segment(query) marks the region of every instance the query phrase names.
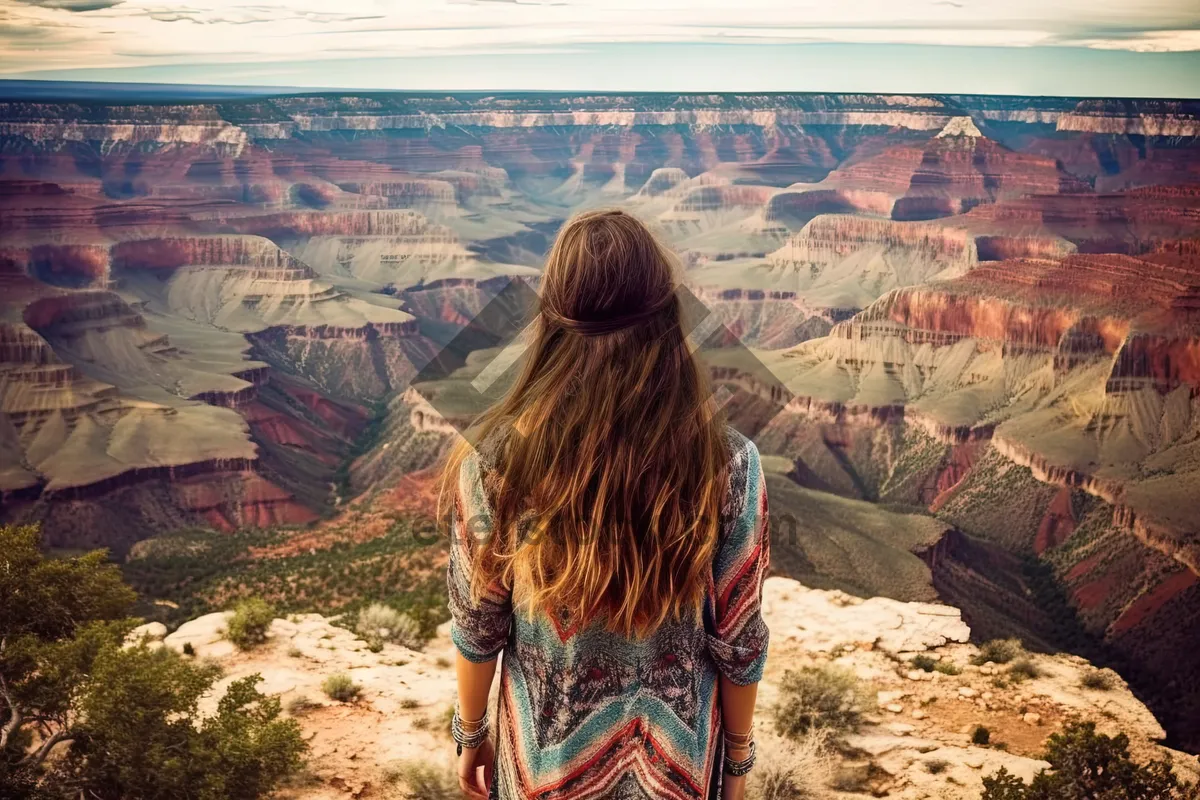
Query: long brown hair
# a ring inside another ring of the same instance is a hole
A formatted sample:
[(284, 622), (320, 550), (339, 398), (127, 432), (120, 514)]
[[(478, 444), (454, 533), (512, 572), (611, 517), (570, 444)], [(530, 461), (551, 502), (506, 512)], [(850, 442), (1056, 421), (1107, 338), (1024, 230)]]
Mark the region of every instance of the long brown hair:
[[(728, 446), (723, 425), (714, 411), (707, 379), (690, 351), (682, 325), (675, 260), (639, 220), (619, 210), (579, 214), (563, 226), (549, 255), (541, 283), (540, 310), (520, 374), (506, 396), (479, 418), (471, 437), (480, 442), (502, 441), (489, 461), (496, 478), (486, 483), (491, 516), (491, 534), (474, 549), (472, 591), (477, 600), (498, 581), (529, 615), (541, 609), (580, 625), (601, 613), (607, 629), (633, 638), (648, 635), (666, 621), (699, 612), (710, 577), (727, 477)], [(471, 446), (462, 441), (450, 457), (443, 480), (443, 508)]]

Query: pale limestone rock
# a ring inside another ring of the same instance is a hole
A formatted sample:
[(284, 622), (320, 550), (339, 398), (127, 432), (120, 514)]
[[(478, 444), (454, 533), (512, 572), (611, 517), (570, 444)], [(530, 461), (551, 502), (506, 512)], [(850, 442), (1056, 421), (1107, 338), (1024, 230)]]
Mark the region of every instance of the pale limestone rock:
[(951, 642), (966, 642), (970, 632), (957, 608), (929, 603), (907, 603), (880, 597), (863, 600), (832, 592), (809, 589), (788, 579), (772, 577), (765, 582), (763, 613), (771, 622), (772, 638), (801, 644), (808, 652), (831, 652), (851, 646), (871, 645), (891, 653), (919, 652)]
[(904, 706), (899, 703), (893, 703), (886, 706), (885, 707), (886, 710), (894, 714), (898, 714), (904, 712)]
[(1041, 724), (1041, 715), (1035, 712), (1028, 712), (1024, 714), (1022, 718), (1025, 723), (1031, 725), (1036, 726)]
[(968, 698), (973, 698), (977, 696), (978, 692), (972, 688), (967, 686), (963, 686), (958, 688), (958, 693), (961, 697)]
[(167, 635), (168, 631), (166, 625), (160, 622), (151, 622), (136, 627), (129, 633), (129, 638), (134, 641), (139, 641), (145, 639), (156, 641), (164, 639)]

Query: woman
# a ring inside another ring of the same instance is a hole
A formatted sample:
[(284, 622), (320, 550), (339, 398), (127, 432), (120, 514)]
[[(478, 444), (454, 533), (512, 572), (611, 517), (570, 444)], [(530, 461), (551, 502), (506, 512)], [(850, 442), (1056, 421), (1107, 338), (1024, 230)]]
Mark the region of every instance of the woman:
[[(478, 447), (461, 446), (448, 463), (443, 497), (454, 504), (448, 581), (459, 695), (454, 727), (461, 788), (469, 797), (508, 800), (660, 800), (740, 800), (753, 758), (753, 711), (769, 638), (760, 611), (762, 581), (768, 565), (767, 502), (755, 444), (724, 426), (714, 412), (706, 378), (691, 355), (681, 324), (672, 258), (640, 222), (618, 210), (582, 214), (564, 225), (548, 259), (541, 287), (541, 308), (522, 373), (504, 399), (484, 415), (476, 428)], [(495, 726), (486, 711), (499, 653), (504, 653)]]

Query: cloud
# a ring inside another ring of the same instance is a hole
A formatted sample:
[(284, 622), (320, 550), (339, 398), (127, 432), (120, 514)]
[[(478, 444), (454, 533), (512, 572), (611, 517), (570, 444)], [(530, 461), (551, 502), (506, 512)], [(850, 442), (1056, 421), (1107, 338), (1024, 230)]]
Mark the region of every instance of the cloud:
[(126, 0), (16, 0), (16, 2), (52, 9), (59, 9), (78, 13), (101, 10), (115, 7), (122, 4)]
[[(1200, 5), (1194, 0), (1155, 0), (1136, 4), (1125, 0), (749, 0), (487, 0), (250, 0), (250, 4), (234, 0), (0, 0), (0, 74), (59, 68), (121, 69), (176, 65), (244, 63), (248, 52), (262, 65), (292, 61), (301, 53), (312, 63), (358, 53), (405, 59), (433, 56), (550, 52), (589, 46), (678, 45), (904, 45), (924, 47), (1053, 48), (1155, 52), (1200, 50)], [(37, 62), (31, 65), (29, 51), (37, 49)], [(20, 28), (42, 31), (36, 37)]]

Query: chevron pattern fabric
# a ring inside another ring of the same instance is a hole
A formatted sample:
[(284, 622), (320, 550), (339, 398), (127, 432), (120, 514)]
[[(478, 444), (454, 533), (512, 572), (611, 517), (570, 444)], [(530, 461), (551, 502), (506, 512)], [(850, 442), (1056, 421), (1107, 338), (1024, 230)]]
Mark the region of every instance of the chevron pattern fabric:
[(754, 443), (730, 430), (732, 461), (720, 541), (702, 619), (668, 623), (645, 640), (635, 641), (607, 632), (599, 623), (571, 629), (553, 614), (514, 612), (510, 594), (495, 586), (477, 603), (470, 598), (471, 549), (487, 530), (487, 484), (492, 474), (478, 454), (465, 462), (460, 477), (448, 576), (453, 641), (466, 659), (483, 663), (503, 653), (499, 705), (495, 726), (497, 761), (493, 797), (504, 800), (692, 800), (718, 797), (720, 777), (721, 714), (717, 696), (719, 674), (741, 685), (761, 679), (769, 634), (760, 614), (762, 584), (769, 562), (768, 507), (759, 455)]

